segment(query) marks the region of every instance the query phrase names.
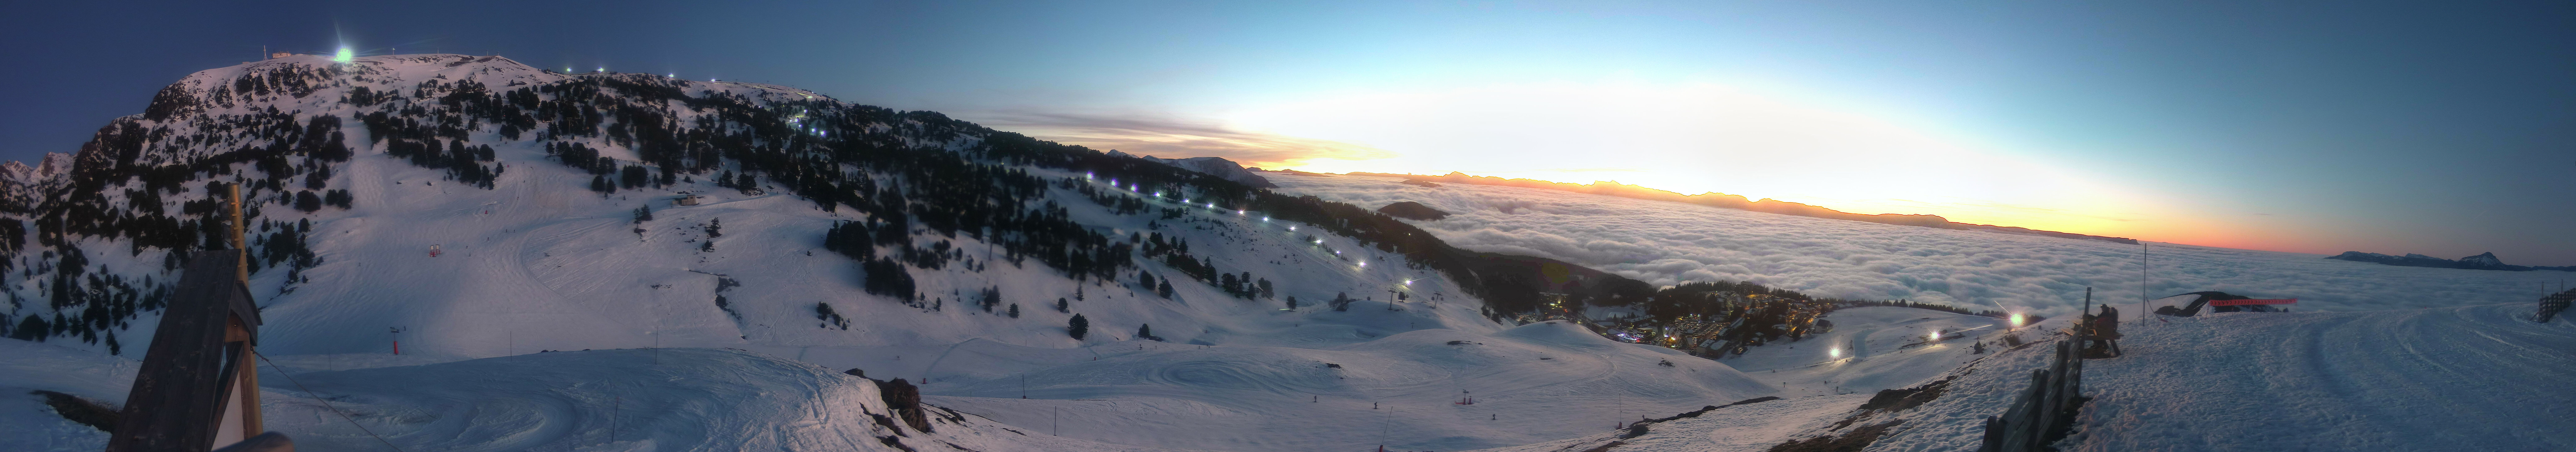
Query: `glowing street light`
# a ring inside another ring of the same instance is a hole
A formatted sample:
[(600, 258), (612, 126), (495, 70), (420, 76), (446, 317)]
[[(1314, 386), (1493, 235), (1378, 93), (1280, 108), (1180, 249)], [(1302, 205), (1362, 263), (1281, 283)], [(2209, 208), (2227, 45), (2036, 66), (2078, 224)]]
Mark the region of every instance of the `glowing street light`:
[(2025, 320), (2024, 315), (2020, 313), (2014, 313), (2010, 315), (2009, 320), (2010, 324), (2015, 328), (2022, 326)]
[(1828, 349), (1829, 357), (1838, 358), (1840, 357), (1841, 353), (1839, 349)]
[(1928, 335), (1928, 340), (1938, 340), (1940, 337), (1940, 333), (1936, 331)]

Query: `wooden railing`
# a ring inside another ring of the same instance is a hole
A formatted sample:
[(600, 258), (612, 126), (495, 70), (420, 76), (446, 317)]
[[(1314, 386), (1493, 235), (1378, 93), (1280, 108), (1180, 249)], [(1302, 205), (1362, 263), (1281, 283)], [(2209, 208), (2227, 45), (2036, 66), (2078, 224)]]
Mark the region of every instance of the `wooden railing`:
[(2533, 320), (2540, 323), (2550, 323), (2556, 315), (2569, 307), (2572, 302), (2576, 302), (2576, 289), (2572, 289), (2545, 297), (2539, 300), (2538, 307)]
[(2057, 343), (2055, 359), (2048, 369), (2033, 370), (2030, 388), (2001, 416), (1989, 416), (1985, 423), (1985, 433), (1980, 452), (2019, 452), (2048, 450), (2047, 445), (2061, 439), (2068, 433), (2078, 408), (2088, 399), (2080, 395), (2083, 360), (2078, 356), (2083, 338), (2078, 336)]

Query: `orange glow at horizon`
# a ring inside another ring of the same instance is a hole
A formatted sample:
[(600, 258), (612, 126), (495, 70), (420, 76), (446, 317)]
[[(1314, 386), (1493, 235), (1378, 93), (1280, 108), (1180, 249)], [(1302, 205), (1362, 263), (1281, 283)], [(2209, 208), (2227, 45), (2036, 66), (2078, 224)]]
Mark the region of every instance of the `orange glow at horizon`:
[(1939, 127), (1940, 121), (1855, 105), (1709, 83), (1640, 83), (1611, 81), (1526, 83), (1316, 96), (1214, 114), (1214, 122), (1164, 130), (1105, 120), (1102, 125), (1051, 126), (1062, 142), (1169, 157), (1222, 156), (1251, 167), (1330, 173), (1365, 172), (1437, 175), (1455, 171), (1475, 175), (1583, 184), (1610, 181), (1686, 194), (1714, 192), (1800, 203), (1856, 214), (1927, 214), (1958, 222), (2230, 248), (2326, 254), (2324, 237), (2310, 237), (2288, 222), (2170, 197), (2163, 189), (2177, 182), (2107, 177), (2096, 163), (2059, 162), (2055, 153), (2017, 151)]
[[(1937, 215), (1954, 222), (2027, 228), (2037, 230), (2129, 238), (2152, 242), (2241, 249), (2334, 255), (2323, 244), (2297, 238), (2261, 235), (2231, 220), (2146, 213), (2133, 214), (2134, 219), (2116, 219), (2060, 213), (2053, 209), (1971, 202), (1950, 203), (1877, 199), (1847, 201), (1728, 192), (1754, 200), (1769, 199), (1806, 204), (1856, 214), (1908, 214)], [(1670, 189), (1653, 184), (1636, 182), (1638, 172), (1589, 169), (1559, 172), (1539, 171), (1510, 174), (1468, 174), (1586, 185), (1613, 182), (1688, 195), (1704, 193)], [(1290, 170), (1338, 173), (1358, 172), (1433, 175), (1444, 175), (1451, 171), (1397, 170), (1310, 164)], [(1617, 173), (1628, 178), (1592, 177)], [(2160, 220), (2144, 218), (2178, 218), (2182, 220)], [(1574, 175), (1552, 178), (1548, 175)]]

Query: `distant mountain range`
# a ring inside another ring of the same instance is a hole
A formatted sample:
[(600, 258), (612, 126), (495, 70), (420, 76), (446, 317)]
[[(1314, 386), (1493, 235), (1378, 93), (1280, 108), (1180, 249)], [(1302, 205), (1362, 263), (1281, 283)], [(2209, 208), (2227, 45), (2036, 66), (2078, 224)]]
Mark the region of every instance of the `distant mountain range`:
[(2526, 266), (2505, 264), (2491, 252), (2465, 257), (2455, 260), (2438, 258), (2419, 254), (2408, 254), (2401, 256), (2353, 251), (2348, 251), (2339, 255), (2326, 257), (2330, 259), (2378, 263), (2388, 265), (2422, 267), (2485, 270), (2520, 271), (2549, 270), (2576, 272), (2576, 266)]
[(1690, 195), (1609, 181), (1597, 181), (1591, 184), (1564, 183), (1531, 179), (1509, 179), (1487, 176), (1473, 176), (1458, 172), (1438, 176), (1353, 172), (1349, 175), (1404, 178), (1408, 184), (1451, 183), (1521, 187), (1683, 203), (1788, 215), (1947, 229), (1997, 232), (2108, 241), (2135, 245), (2136, 239), (2070, 233), (2014, 227), (1953, 222), (1936, 215), (1904, 214), (1861, 214), (1844, 212), (1817, 206), (1771, 199), (1751, 200), (1744, 196), (1712, 192)]

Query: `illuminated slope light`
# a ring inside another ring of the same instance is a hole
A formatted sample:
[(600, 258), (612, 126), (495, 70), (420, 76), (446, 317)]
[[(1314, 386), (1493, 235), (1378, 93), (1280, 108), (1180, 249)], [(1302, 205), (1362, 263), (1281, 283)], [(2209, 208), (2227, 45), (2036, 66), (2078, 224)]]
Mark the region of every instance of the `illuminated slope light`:
[(1365, 267), (1367, 262), (1363, 261), (1358, 263), (1359, 268), (1360, 267)]
[(343, 47), (338, 49), (333, 58), (332, 61), (342, 63), (347, 63), (353, 61), (354, 55), (353, 50)]
[(1935, 332), (1928, 335), (1928, 340), (1938, 340), (1940, 336), (1940, 332)]
[[(1298, 228), (1295, 226), (1291, 226), (1287, 228), (1290, 231), (1294, 231)], [(1320, 241), (1317, 242), (1320, 243)]]
[(1829, 357), (1838, 358), (1840, 357), (1841, 353), (1839, 349), (1828, 349)]
[(600, 72), (605, 72), (605, 71), (604, 67), (600, 67), (595, 71)]
[(1246, 215), (1248, 211), (1244, 210), (1240, 210), (1240, 209), (1237, 211), (1238, 215)]
[(2010, 315), (2009, 321), (2013, 327), (2018, 328), (2024, 323), (2024, 315), (2019, 313), (2015, 313)]

